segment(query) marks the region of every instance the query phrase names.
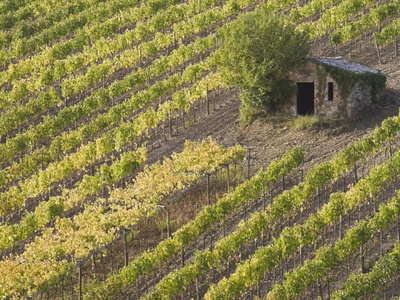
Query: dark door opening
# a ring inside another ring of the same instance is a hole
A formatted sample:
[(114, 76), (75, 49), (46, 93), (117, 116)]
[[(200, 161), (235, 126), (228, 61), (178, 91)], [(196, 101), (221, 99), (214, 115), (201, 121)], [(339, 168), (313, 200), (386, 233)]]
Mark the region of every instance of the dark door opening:
[(297, 113), (300, 115), (307, 115), (314, 114), (314, 82), (307, 82), (305, 83), (297, 83)]

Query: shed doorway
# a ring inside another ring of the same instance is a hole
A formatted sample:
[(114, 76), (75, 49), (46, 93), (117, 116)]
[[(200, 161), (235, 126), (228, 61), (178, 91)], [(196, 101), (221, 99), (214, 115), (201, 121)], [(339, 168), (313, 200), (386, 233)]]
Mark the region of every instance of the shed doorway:
[(303, 82), (301, 83), (297, 83), (297, 114), (300, 115), (309, 115), (314, 114), (314, 82)]

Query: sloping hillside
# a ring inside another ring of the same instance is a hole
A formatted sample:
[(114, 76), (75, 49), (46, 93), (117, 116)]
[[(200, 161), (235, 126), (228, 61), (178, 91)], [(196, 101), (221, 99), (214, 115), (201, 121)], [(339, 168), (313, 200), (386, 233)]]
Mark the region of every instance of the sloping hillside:
[[(105, 1), (101, 0), (51, 1), (10, 1), (0, 3), (0, 216), (0, 298), (44, 297), (69, 299), (203, 298), (210, 299), (258, 297), (272, 299), (295, 298), (339, 298), (348, 293), (356, 298), (400, 296), (396, 283), (400, 268), (398, 261), (397, 184), (400, 164), (398, 156), (399, 63), (397, 46), (399, 3), (394, 1), (352, 0), (269, 1), (231, 0)], [(295, 21), (300, 29), (309, 29), (313, 40), (312, 55), (343, 56), (381, 70), (388, 76), (388, 91), (356, 120), (324, 120), (305, 128), (295, 128), (290, 119), (261, 115), (247, 127), (240, 126), (238, 92), (225, 86), (215, 64), (214, 53), (222, 42), (217, 29), (234, 20), (238, 14), (250, 13), (259, 8)], [(387, 281), (374, 279), (388, 275)]]

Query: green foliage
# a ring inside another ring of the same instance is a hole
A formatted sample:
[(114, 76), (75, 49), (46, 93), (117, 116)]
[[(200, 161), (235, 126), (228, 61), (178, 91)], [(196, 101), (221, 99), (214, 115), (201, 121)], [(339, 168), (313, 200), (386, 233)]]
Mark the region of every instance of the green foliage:
[(296, 31), (295, 26), (287, 22), (282, 18), (273, 17), (265, 11), (260, 10), (255, 13), (240, 15), (236, 21), (229, 24), (220, 30), (223, 42), (218, 51), (217, 59), (223, 79), (230, 86), (237, 86), (240, 90), (243, 107), (242, 111), (243, 121), (247, 121), (254, 111), (253, 109), (270, 110), (275, 110), (290, 97), (295, 90), (294, 84), (287, 79), (288, 72), (302, 60), (300, 59), (308, 54), (310, 47), (307, 32)]
[[(0, 225), (0, 248), (8, 247), (35, 232), (39, 236), (31, 243), (27, 243), (23, 254), (10, 256), (2, 264), (0, 296), (20, 298), (25, 294), (46, 288), (47, 284), (55, 281), (75, 263), (74, 257), (82, 257), (97, 245), (104, 244), (115, 234), (114, 227), (131, 221), (125, 207), (121, 211), (105, 210), (103, 199), (97, 199), (95, 205), (85, 205), (85, 211), (74, 218), (58, 218), (73, 205), (81, 205), (87, 196), (131, 173), (145, 158), (144, 152), (128, 152), (124, 145), (166, 120), (169, 113), (176, 114), (184, 110), (208, 92), (223, 84), (215, 73), (202, 79), (203, 75), (215, 69), (213, 58), (197, 63), (192, 58), (197, 54), (208, 54), (219, 41), (213, 34), (190, 43), (194, 34), (232, 20), (232, 16), (254, 2), (250, 0), (205, 1), (151, 0), (139, 4), (137, 0), (110, 1), (98, 0), (64, 1), (63, 5), (55, 1), (4, 0), (0, 5), (0, 45), (1, 83), (5, 87), (0, 93), (0, 107), (4, 112), (0, 118), (1, 135), (11, 133), (1, 147), (0, 159), (7, 166), (0, 171), (0, 183), (6, 186), (0, 194), (0, 211), (7, 212), (24, 206), (28, 197), (48, 195), (47, 188), (75, 173), (84, 174), (74, 188), (57, 187), (57, 195), (39, 203), (35, 210), (24, 215), (19, 223)], [(398, 130), (398, 120), (390, 119), (373, 136), (348, 150), (342, 161), (336, 159), (334, 164), (321, 166), (314, 174), (322, 176), (307, 177), (307, 183), (286, 193), (268, 214), (258, 214), (247, 223), (241, 223), (239, 232), (217, 246), (220, 252), (206, 252), (196, 255), (196, 263), (174, 273), (164, 283), (163, 294), (172, 294), (194, 280), (196, 275), (224, 261), (239, 244), (250, 239), (281, 215), (302, 204), (304, 193), (338, 175), (341, 167), (345, 168), (387, 139), (391, 144)], [(235, 190), (235, 196), (225, 198), (196, 217), (197, 223), (190, 223), (184, 230), (175, 232), (173, 238), (161, 243), (156, 251), (143, 253), (120, 277), (111, 274), (105, 285), (100, 286), (97, 280), (84, 279), (84, 285), (92, 284), (92, 288), (97, 291), (96, 300), (119, 294), (140, 275), (150, 273), (155, 266), (198, 237), (199, 233), (260, 191), (266, 183), (290, 170), (290, 164), (301, 161), (287, 158)], [(324, 16), (332, 16), (317, 23), (309, 22), (315, 28), (330, 29), (315, 24), (324, 23), (341, 31), (342, 22), (348, 24), (351, 36), (356, 32), (353, 28), (373, 27), (369, 16), (365, 15), (351, 22), (345, 22), (349, 15), (361, 9), (361, 4), (368, 7), (372, 0), (343, 0), (335, 14), (329, 9), (334, 0), (315, 0), (299, 6), (298, 1), (274, 0), (263, 3), (276, 13), (288, 10), (289, 4), (297, 23), (319, 11)], [(279, 242), (284, 250), (264, 251), (263, 259), (254, 264), (248, 263), (250, 274), (243, 267), (237, 276), (247, 279), (246, 286), (254, 276), (262, 276), (262, 270), (272, 266), (280, 259), (281, 252), (286, 254), (296, 247), (298, 231), (294, 230), (292, 237), (286, 230)], [(300, 243), (315, 238), (314, 230), (319, 229), (356, 200), (339, 194), (327, 209), (310, 221), (310, 229), (302, 232)], [(274, 106), (278, 99), (286, 99), (291, 92), (291, 82), (281, 80), (273, 82), (265, 89)], [(258, 88), (250, 87), (241, 110), (249, 122), (257, 109), (248, 99), (262, 104), (264, 99)], [(150, 108), (131, 120), (131, 113), (164, 95), (172, 95), (165, 105), (160, 103), (160, 109)], [(397, 20), (375, 36), (378, 45), (397, 34), (399, 25)], [(87, 173), (97, 158), (102, 160), (113, 155), (114, 148), (123, 153), (119, 159), (91, 170), (91, 177)], [(394, 211), (382, 207), (379, 211), (382, 217), (374, 219), (373, 228), (382, 229)], [(385, 21), (387, 13), (382, 10), (392, 7), (397, 8), (398, 4), (390, 3), (367, 11), (383, 12), (374, 24)], [(324, 264), (334, 262), (334, 255), (319, 255), (315, 265), (318, 272)], [(108, 84), (118, 69), (135, 69), (125, 77)], [(178, 47), (171, 55), (158, 57), (147, 68), (147, 59), (171, 49)], [(15, 129), (37, 115), (43, 115), (44, 120), (26, 127)], [(166, 79), (140, 90), (151, 77), (166, 75)], [(289, 293), (302, 290), (295, 276), (291, 276)], [(64, 107), (62, 101), (79, 95), (78, 103)], [(373, 191), (374, 186), (361, 183), (365, 195)], [(391, 172), (382, 172), (382, 177), (376, 181), (376, 186), (389, 176)], [(49, 139), (49, 145), (37, 149), (44, 137)], [(146, 67), (136, 69), (137, 62), (145, 59)], [(303, 156), (301, 151), (292, 151), (292, 158)], [(124, 98), (130, 91), (138, 89), (129, 99)], [(194, 81), (196, 85), (190, 88), (181, 87)], [(94, 85), (99, 85), (103, 79), (103, 89), (95, 89)], [(86, 121), (81, 123), (81, 118), (95, 115)], [(56, 219), (56, 227), (48, 222)], [(42, 114), (50, 108), (52, 114)], [(70, 231), (76, 233), (75, 237), (66, 233)], [(340, 34), (342, 43), (346, 32)], [(177, 70), (186, 68), (180, 75)], [(136, 22), (134, 29), (128, 26)], [(28, 147), (36, 150), (28, 153)], [(233, 289), (239, 293), (239, 285)], [(111, 128), (112, 134), (105, 134)], [(23, 154), (13, 157), (24, 150)]]
[[(292, 271), (285, 274), (286, 279), (280, 284), (276, 284), (268, 294), (266, 299), (287, 299), (295, 297), (301, 293), (311, 282), (315, 281), (340, 263), (345, 260), (362, 245), (372, 238), (374, 231), (379, 231), (388, 226), (396, 219), (399, 211), (395, 204), (398, 203), (400, 194), (398, 193), (386, 203), (382, 204), (377, 212), (372, 218), (355, 223), (346, 233), (343, 239), (339, 240), (333, 246), (324, 246), (318, 249), (315, 254), (315, 258), (306, 260)], [(386, 284), (387, 280), (400, 268), (399, 241), (393, 246), (393, 251), (381, 257), (375, 264), (371, 271), (367, 273), (357, 273), (350, 275), (342, 290), (337, 290), (331, 294), (331, 299), (364, 299), (368, 293), (372, 291), (379, 285)], [(363, 200), (361, 192), (359, 201)], [(394, 172), (393, 176), (398, 176)]]
[[(277, 181), (280, 177), (287, 174), (300, 165), (304, 157), (304, 150), (299, 147), (290, 149), (281, 159), (272, 162), (266, 171), (260, 171), (250, 179), (235, 188), (235, 190), (218, 200), (218, 202), (211, 206), (207, 206), (197, 214), (195, 218), (179, 229), (174, 233), (173, 237), (162, 242), (152, 251), (148, 253), (146, 252), (134, 259), (127, 267), (122, 269), (120, 273), (109, 276), (105, 282), (99, 284), (84, 295), (84, 299), (98, 299), (102, 295), (108, 295), (104, 297), (109, 298), (125, 289), (118, 284), (123, 281), (125, 286), (134, 282), (138, 276), (150, 273), (157, 264), (169, 258), (184, 246), (196, 240), (202, 232), (203, 232), (217, 221), (223, 220), (224, 216), (241, 206), (244, 203), (257, 196), (266, 184)], [(218, 264), (222, 256), (235, 249), (235, 245), (241, 242), (237, 239), (243, 239), (242, 235), (235, 235), (230, 241), (216, 245), (218, 251), (213, 251), (207, 250), (196, 254), (195, 259), (195, 264), (188, 264), (182, 269), (171, 273), (164, 278), (156, 287), (151, 296), (154, 298), (170, 298), (196, 278), (197, 275), (205, 272), (212, 265)]]
[(240, 113), (242, 126), (243, 125), (247, 125), (251, 123), (252, 117), (254, 113), (254, 110), (252, 106), (249, 102), (247, 102), (245, 97), (242, 92), (240, 95), (241, 103), (241, 105), (239, 109)]
[[(341, 290), (334, 291), (331, 295), (331, 299), (360, 299), (365, 298), (367, 294), (375, 289), (380, 285), (386, 286), (387, 280), (397, 272), (400, 267), (400, 242), (397, 242), (394, 246), (392, 251), (380, 257), (373, 267), (371, 271), (367, 273), (357, 273), (351, 274)], [(389, 202), (398, 201), (398, 197), (395, 197)], [(390, 207), (388, 205), (384, 207)]]
[[(400, 152), (396, 152), (394, 156), (383, 163), (373, 168), (367, 176), (355, 184), (349, 191), (332, 194), (330, 201), (309, 217), (303, 224), (285, 228), (278, 238), (274, 238), (274, 243), (264, 247), (259, 247), (253, 256), (237, 265), (236, 271), (216, 285), (211, 285), (204, 299), (230, 299), (236, 297), (247, 288), (254, 284), (271, 268), (287, 256), (298, 250), (300, 246), (315, 242), (318, 234), (323, 230), (326, 225), (331, 224), (341, 215), (355, 207), (361, 205), (380, 192), (384, 186), (399, 174)], [(374, 150), (374, 147), (365, 147), (364, 140), (371, 141), (369, 136), (345, 148), (329, 161), (320, 163), (309, 170), (300, 186), (296, 186), (290, 190), (285, 191), (276, 197), (264, 212), (253, 214), (250, 219), (238, 226), (238, 230), (219, 241), (215, 245), (214, 251), (218, 250), (223, 241), (231, 241), (228, 248), (238, 248), (239, 244), (245, 242), (244, 236), (255, 237), (277, 219), (290, 215), (290, 211), (300, 208), (305, 200), (315, 193), (317, 188), (336, 178), (369, 152)], [(328, 268), (335, 265), (346, 257), (370, 236), (370, 227), (364, 226), (366, 222), (360, 222), (358, 227), (348, 233), (348, 237), (335, 248), (333, 253), (329, 247), (320, 251), (315, 260), (304, 264), (304, 268), (300, 265), (292, 275), (286, 275), (287, 280), (280, 284), (276, 284), (266, 299), (288, 299), (294, 297), (304, 289), (305, 283), (309, 278), (304, 274), (313, 274), (314, 281)], [(380, 230), (393, 215), (386, 211), (373, 221), (375, 228)], [(387, 121), (381, 126), (387, 129), (395, 130), (395, 123), (393, 119), (390, 127)], [(275, 262), (268, 265), (260, 265), (262, 261)], [(381, 146), (382, 139), (375, 144), (376, 149)], [(260, 226), (254, 226), (255, 222), (260, 223)], [(378, 127), (375, 132), (381, 131)], [(261, 216), (256, 220), (256, 215)], [(263, 219), (269, 221), (263, 223)], [(387, 134), (386, 139), (391, 135)], [(254, 228), (259, 228), (258, 232)]]
[(342, 69), (337, 67), (321, 64), (325, 71), (331, 75), (337, 83), (339, 87), (341, 94), (342, 98), (347, 98), (351, 92), (354, 86), (359, 82), (366, 85), (371, 87), (371, 98), (373, 102), (377, 100), (377, 96), (380, 91), (386, 86), (386, 76), (380, 73), (369, 73), (371, 72), (361, 73), (361, 74)]
[(320, 121), (319, 117), (314, 115), (307, 115), (303, 116), (299, 115), (291, 121), (291, 126), (296, 129), (309, 129), (313, 128), (313, 126), (318, 124)]

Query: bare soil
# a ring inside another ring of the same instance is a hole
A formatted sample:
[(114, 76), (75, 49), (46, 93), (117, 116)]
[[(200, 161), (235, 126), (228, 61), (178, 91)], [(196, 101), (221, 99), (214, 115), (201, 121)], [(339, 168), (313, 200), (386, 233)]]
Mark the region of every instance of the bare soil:
[[(322, 121), (308, 128), (297, 129), (292, 126), (290, 118), (281, 117), (259, 114), (249, 126), (242, 126), (240, 122), (238, 90), (232, 90), (216, 96), (212, 99), (218, 103), (208, 116), (206, 112), (204, 102), (197, 104), (195, 111), (197, 119), (193, 124), (188, 124), (193, 113), (186, 114), (186, 123), (182, 118), (178, 120), (179, 126), (173, 125), (173, 136), (164, 139), (163, 134), (153, 135), (149, 142), (148, 163), (152, 163), (181, 150), (185, 140), (201, 140), (207, 137), (211, 136), (223, 145), (228, 146), (239, 143), (246, 147), (252, 147), (252, 157), (251, 168), (253, 173), (261, 167), (267, 167), (271, 160), (281, 156), (292, 146), (303, 145), (307, 152), (304, 166), (306, 170), (317, 162), (327, 160), (335, 153), (350, 143), (370, 132), (386, 118), (398, 114), (400, 102), (400, 92), (397, 85), (400, 73), (399, 60), (395, 57), (392, 44), (382, 50), (382, 63), (379, 63), (374, 47), (367, 43), (359, 43), (366, 48), (352, 50), (346, 45), (339, 49), (335, 49), (335, 54), (340, 53), (347, 58), (360, 62), (383, 71), (388, 77), (388, 88), (381, 97), (379, 101), (363, 112), (356, 119), (346, 120), (334, 120)], [(328, 45), (322, 43), (322, 48), (313, 50), (313, 55), (333, 55), (333, 49)]]
[(261, 167), (266, 167), (272, 159), (279, 157), (292, 146), (303, 145), (307, 151), (305, 162), (306, 168), (320, 161), (329, 159), (333, 154), (348, 144), (372, 131), (375, 127), (380, 125), (383, 120), (399, 113), (400, 99), (400, 89), (398, 85), (400, 78), (400, 60), (395, 56), (394, 45), (390, 44), (381, 49), (381, 64), (379, 61), (375, 47), (369, 42), (370, 38), (368, 36), (356, 42), (358, 46), (347, 44), (342, 46), (334, 51), (332, 47), (324, 41), (315, 44), (312, 55), (332, 56), (340, 54), (346, 58), (383, 71), (387, 77), (387, 88), (383, 93), (381, 98), (369, 108), (364, 110), (357, 118), (344, 120), (326, 120), (319, 122), (308, 128), (297, 129), (292, 126), (291, 119), (259, 114), (249, 126), (241, 126), (239, 109), (240, 103), (237, 90), (232, 91), (223, 97), (230, 97), (224, 106), (218, 109), (178, 135), (177, 139), (172, 140), (162, 144), (160, 148), (150, 154), (151, 161), (164, 155), (168, 155), (174, 151), (180, 151), (185, 139), (200, 140), (210, 135), (223, 145), (228, 146), (239, 143), (247, 147), (252, 147), (252, 166), (257, 169)]
[(263, 167), (267, 167), (271, 160), (280, 157), (292, 146), (303, 145), (307, 152), (305, 162), (305, 167), (310, 166), (319, 161), (327, 160), (336, 152), (355, 140), (369, 133), (385, 119), (398, 114), (400, 99), (397, 92), (391, 89), (386, 91), (380, 101), (361, 114), (356, 120), (337, 120), (323, 121), (308, 128), (297, 129), (293, 127), (290, 118), (275, 117), (266, 115), (258, 115), (250, 125), (244, 127), (240, 123), (240, 115), (239, 110), (240, 102), (237, 91), (232, 91), (224, 96), (229, 98), (224, 105), (192, 126), (179, 133), (171, 140), (161, 143), (158, 148), (149, 152), (149, 161), (154, 161), (164, 156), (181, 150), (185, 140), (200, 140), (211, 136), (220, 143), (226, 146), (237, 144), (252, 148), (252, 164), (253, 171)]

